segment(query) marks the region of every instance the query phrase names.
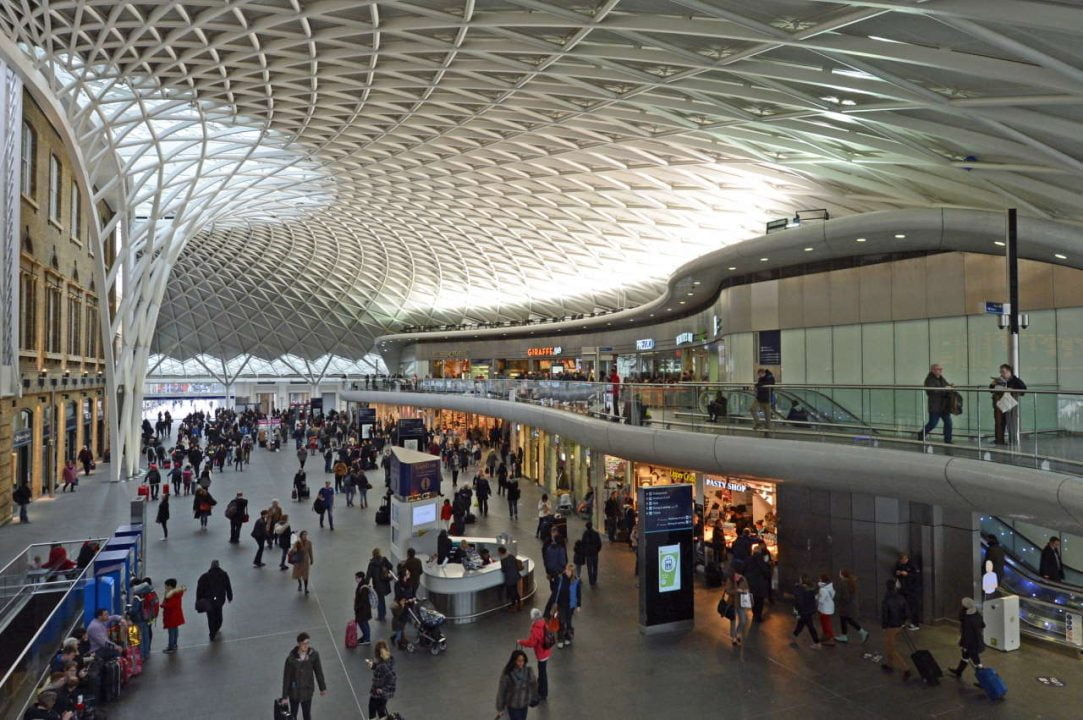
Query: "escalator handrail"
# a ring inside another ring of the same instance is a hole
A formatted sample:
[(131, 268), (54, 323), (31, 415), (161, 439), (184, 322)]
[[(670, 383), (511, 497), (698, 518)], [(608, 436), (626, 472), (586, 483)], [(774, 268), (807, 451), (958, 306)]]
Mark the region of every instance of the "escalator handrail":
[[(988, 517), (1027, 542), (1036, 550), (1040, 552), (1044, 545), (1039, 545), (1018, 529), (1006, 523), (998, 517), (989, 515)], [(1001, 543), (1001, 546), (1006, 553), (1015, 559), (1016, 561), (1037, 572), (1037, 569), (1032, 568), (1014, 553)], [(1066, 571), (1070, 571), (1083, 577), (1083, 571), (1073, 566), (1064, 563), (1062, 557), (1062, 566)], [(987, 543), (983, 539), (982, 543), (983, 547), (987, 547)], [(1083, 592), (1083, 585), (1080, 585), (1080, 591)]]
[[(1031, 567), (1019, 559), (1016, 555), (1005, 548), (1007, 559), (1014, 571), (1030, 581), (1048, 588), (1080, 596), (1083, 604), (1083, 586), (1073, 585), (1051, 580), (1041, 576)], [(987, 548), (986, 542), (982, 541), (982, 547)]]

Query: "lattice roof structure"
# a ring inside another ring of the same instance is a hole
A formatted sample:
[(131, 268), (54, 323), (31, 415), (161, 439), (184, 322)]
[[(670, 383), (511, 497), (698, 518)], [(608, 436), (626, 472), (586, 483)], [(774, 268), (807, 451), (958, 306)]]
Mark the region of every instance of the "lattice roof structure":
[(57, 98), (83, 153), (95, 195), (120, 210), (107, 230), (121, 229), (122, 256), (102, 277), (110, 288), (124, 277), (124, 299), (109, 328), (125, 338), (115, 365), (130, 382), (142, 381), (151, 351), (170, 357), (363, 358), (375, 337), (406, 325), (512, 319), (633, 305), (652, 295), (668, 272), (694, 255), (759, 233), (763, 221), (814, 206), (839, 214), (904, 207), (1018, 207), (1025, 214), (1080, 223), (1083, 165), (1083, 13), (1077, 3), (1048, 0), (393, 0), (175, 0), (148, 3), (110, 0), (0, 0), (0, 31), (24, 53)]

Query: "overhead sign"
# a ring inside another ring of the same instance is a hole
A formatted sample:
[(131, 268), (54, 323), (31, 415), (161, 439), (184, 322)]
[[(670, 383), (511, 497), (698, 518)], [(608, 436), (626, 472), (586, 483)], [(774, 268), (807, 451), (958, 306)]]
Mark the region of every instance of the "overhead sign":
[(718, 315), (714, 315), (712, 319), (712, 327), (713, 335), (716, 336), (720, 335), (722, 330), (722, 324)]
[(654, 349), (655, 346), (655, 342), (653, 338), (637, 339), (636, 342), (636, 349), (639, 351), (648, 351)]
[(550, 346), (548, 347), (536, 347), (528, 348), (527, 353), (528, 357), (549, 356), (553, 356), (560, 355), (562, 351), (562, 346)]
[(986, 301), (984, 304), (984, 312), (987, 314), (1003, 315), (1011, 313), (1011, 307), (1010, 303), (995, 302), (991, 301)]
[(375, 408), (359, 408), (357, 411), (357, 421), (359, 425), (374, 424), (376, 423), (376, 412)]
[(692, 343), (695, 339), (694, 333), (690, 332), (682, 332), (676, 336), (675, 341), (677, 346), (684, 344)]

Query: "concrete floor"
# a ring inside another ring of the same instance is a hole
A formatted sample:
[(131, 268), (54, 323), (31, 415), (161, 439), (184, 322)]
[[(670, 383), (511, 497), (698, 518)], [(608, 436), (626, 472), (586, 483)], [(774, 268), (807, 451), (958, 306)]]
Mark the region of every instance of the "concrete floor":
[[(178, 654), (163, 656), (164, 632), (160, 629), (144, 673), (108, 711), (113, 720), (268, 717), (266, 707), (280, 691), (282, 665), (298, 631), (308, 631), (321, 655), (330, 692), (313, 703), (316, 718), (364, 718), (370, 675), (363, 662), (369, 648), (344, 649), (344, 628), (352, 613), (353, 572), (365, 566), (373, 546), (387, 548), (388, 528), (374, 525), (373, 510), (337, 508), (335, 532), (320, 529), (309, 503), (291, 503), (288, 492), (296, 461), (291, 449), (277, 454), (257, 449), (249, 470), (215, 475), (212, 490), (221, 503), (208, 532), (200, 532), (184, 501), (173, 504), (169, 541), (162, 541), (157, 525), (149, 530), (148, 569), (158, 588), (166, 577), (175, 576), (190, 588)], [(1077, 661), (1030, 644), (1010, 655), (989, 651), (985, 661), (999, 670), (1010, 688), (1007, 701), (992, 705), (969, 681), (948, 680), (930, 689), (913, 680), (906, 686), (861, 653), (879, 650), (878, 622), (867, 622), (873, 633), (867, 648), (841, 646), (819, 652), (788, 647), (792, 619), (787, 606), (779, 606), (739, 650), (730, 646), (726, 625), (715, 613), (718, 591), (698, 588), (694, 633), (646, 638), (638, 632), (632, 555), (625, 545), (603, 548), (599, 588), (586, 590), (574, 648), (556, 651), (550, 663), (550, 700), (531, 717), (576, 718), (681, 718), (711, 713), (728, 718), (840, 719), (845, 718), (1079, 718), (1083, 668)], [(390, 707), (408, 719), (475, 720), (492, 717), (499, 673), (517, 638), (526, 636), (529, 620), (526, 614), (499, 614), (472, 625), (448, 627), (449, 651), (442, 656), (397, 653), (398, 693)], [(82, 483), (77, 493), (31, 504), (31, 524), (0, 527), (0, 559), (5, 561), (29, 543), (108, 533), (124, 520), (135, 485), (103, 483), (104, 468)], [(304, 597), (271, 560), (265, 568), (252, 568), (254, 542), (244, 532), (242, 545), (228, 545), (228, 524), (220, 511), (237, 490), (245, 492), (254, 510), (278, 496), (293, 517), (293, 529), (309, 529), (316, 548), (310, 596)], [(232, 578), (236, 601), (227, 607), (221, 639), (208, 644), (204, 618), (194, 612), (194, 585), (212, 559), (219, 559)], [(539, 492), (524, 485), (521, 520), (510, 521), (502, 502), (493, 502), (490, 518), (480, 520), (475, 533), (489, 535), (508, 529), (521, 539), (520, 550), (540, 559), (532, 514)], [(914, 636), (947, 668), (957, 659), (953, 626), (926, 627)], [(309, 459), (310, 484), (322, 481), (322, 460)], [(1067, 685), (1049, 689), (1035, 678), (1054, 674)], [(389, 624), (372, 623), (376, 640), (390, 635)], [(571, 531), (577, 536), (583, 524), (573, 519)]]

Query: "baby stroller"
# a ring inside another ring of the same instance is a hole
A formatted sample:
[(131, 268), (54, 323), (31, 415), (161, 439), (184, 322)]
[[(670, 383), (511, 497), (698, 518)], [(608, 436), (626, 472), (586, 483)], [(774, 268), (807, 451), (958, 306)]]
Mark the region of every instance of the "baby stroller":
[(447, 650), (447, 640), (441, 628), (447, 618), (436, 609), (428, 599), (423, 599), (408, 605), (406, 609), (407, 619), (418, 632), (417, 644), (408, 642), (406, 648), (408, 652), (414, 652), (417, 647), (428, 648), (430, 653), (435, 656)]

